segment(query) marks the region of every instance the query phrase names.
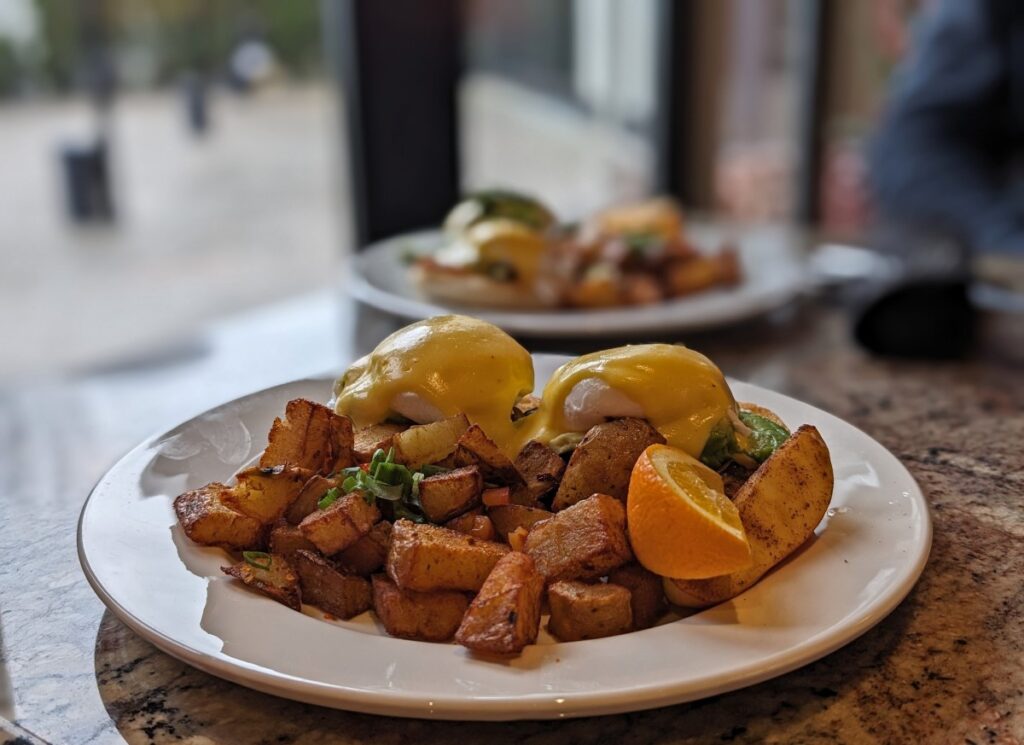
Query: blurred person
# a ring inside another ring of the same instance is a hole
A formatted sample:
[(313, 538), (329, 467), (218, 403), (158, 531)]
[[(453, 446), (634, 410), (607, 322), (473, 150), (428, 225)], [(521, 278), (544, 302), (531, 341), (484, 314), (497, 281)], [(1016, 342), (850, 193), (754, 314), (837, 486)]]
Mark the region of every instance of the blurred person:
[(880, 215), (895, 224), (939, 230), (976, 254), (1009, 254), (1024, 258), (1024, 130), (1024, 4), (1018, 0), (940, 0), (922, 16), (920, 32), (898, 74), (872, 148), (870, 177)]

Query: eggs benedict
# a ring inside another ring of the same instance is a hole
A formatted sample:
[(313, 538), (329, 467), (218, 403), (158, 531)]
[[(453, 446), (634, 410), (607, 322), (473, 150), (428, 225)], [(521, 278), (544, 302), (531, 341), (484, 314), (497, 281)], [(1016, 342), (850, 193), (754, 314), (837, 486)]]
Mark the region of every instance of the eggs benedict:
[(549, 442), (568, 433), (584, 433), (591, 427), (608, 419), (630, 417), (645, 419), (671, 444), (696, 457), (700, 455), (714, 428), (736, 411), (736, 404), (721, 371), (703, 355), (685, 347), (666, 344), (645, 344), (625, 346), (584, 355), (568, 362), (556, 371), (544, 389), (539, 409), (527, 419), (530, 438)]
[(333, 405), (336, 412), (351, 417), (356, 428), (373, 425), (397, 416), (422, 424), (460, 413), (482, 428), (502, 449), (515, 455), (520, 437), (512, 420), (513, 405), (534, 388), (534, 373), (531, 355), (510, 336), (492, 324), (465, 316), (449, 315), (435, 317), (406, 326), (385, 339), (368, 355), (354, 363), (336, 383)]

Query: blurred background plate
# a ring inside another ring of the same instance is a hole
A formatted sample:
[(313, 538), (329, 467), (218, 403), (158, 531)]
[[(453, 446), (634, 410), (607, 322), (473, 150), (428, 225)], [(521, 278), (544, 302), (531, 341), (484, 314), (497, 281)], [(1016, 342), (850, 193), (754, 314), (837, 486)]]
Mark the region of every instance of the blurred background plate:
[(810, 285), (800, 232), (792, 227), (762, 226), (742, 229), (719, 223), (693, 222), (687, 224), (687, 235), (694, 245), (707, 250), (716, 249), (726, 240), (738, 246), (745, 280), (735, 288), (709, 291), (658, 304), (593, 310), (510, 310), (448, 304), (426, 298), (410, 279), (406, 259), (409, 254), (427, 254), (440, 247), (445, 239), (440, 231), (434, 230), (413, 233), (378, 242), (353, 258), (348, 288), (357, 299), (383, 311), (405, 319), (420, 319), (444, 313), (468, 313), (493, 323), (514, 334), (534, 337), (595, 336), (627, 336), (631, 334), (704, 330), (757, 317), (788, 304)]

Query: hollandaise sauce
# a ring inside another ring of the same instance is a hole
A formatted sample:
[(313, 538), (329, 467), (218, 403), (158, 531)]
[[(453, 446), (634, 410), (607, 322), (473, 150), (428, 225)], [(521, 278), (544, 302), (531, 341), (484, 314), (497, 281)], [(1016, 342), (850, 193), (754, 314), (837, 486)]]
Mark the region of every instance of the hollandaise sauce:
[(464, 316), (439, 316), (407, 326), (388, 337), (369, 355), (356, 362), (337, 383), (335, 391), (336, 412), (350, 416), (357, 427), (380, 423), (393, 413), (396, 396), (415, 395), (445, 416), (464, 413), (470, 421), (478, 425), (512, 458), (518, 451), (518, 443), (524, 442), (511, 418), (514, 403), (534, 389), (533, 363), (529, 353), (507, 334), (491, 324)]
[(727, 416), (736, 404), (721, 372), (711, 361), (699, 353), (681, 346), (662, 344), (624, 346), (578, 357), (557, 369), (543, 391), (540, 409), (522, 422), (526, 427), (518, 433), (521, 442), (533, 438), (546, 442), (571, 430), (566, 420), (565, 401), (577, 383), (596, 378), (637, 404), (648, 421), (673, 445), (695, 457), (699, 456), (713, 427)]

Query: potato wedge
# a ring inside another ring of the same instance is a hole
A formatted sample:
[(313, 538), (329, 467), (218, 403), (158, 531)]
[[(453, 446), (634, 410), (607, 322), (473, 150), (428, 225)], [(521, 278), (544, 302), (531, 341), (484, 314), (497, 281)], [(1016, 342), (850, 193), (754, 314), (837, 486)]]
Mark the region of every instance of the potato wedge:
[(301, 610), (301, 595), (299, 578), (284, 556), (277, 554), (267, 554), (266, 559), (267, 566), (259, 566), (244, 560), (227, 567), (220, 567), (224, 573), (241, 581), (246, 585), (295, 610)]
[(394, 435), (392, 442), (395, 452), (395, 461), (401, 463), (414, 470), (425, 464), (433, 464), (443, 460), (455, 452), (459, 439), (469, 426), (469, 421), (463, 413), (431, 423), (412, 426), (405, 430)]
[(445, 590), (478, 591), (497, 562), (509, 549), (505, 545), (476, 539), (465, 534), (434, 525), (413, 523), (407, 519), (394, 522), (386, 567), (388, 575), (400, 588), (421, 591)]
[(509, 552), (498, 561), (469, 607), (455, 635), (457, 642), (473, 651), (501, 655), (519, 654), (527, 645), (535, 643), (539, 630), (542, 597), (545, 581), (529, 556), (520, 552)]
[(686, 607), (706, 607), (732, 598), (756, 583), (766, 573), (809, 539), (824, 515), (831, 500), (834, 482), (833, 472), (828, 448), (815, 427), (805, 424), (779, 447), (740, 488), (734, 501), (745, 529), (751, 549), (752, 565), (743, 571), (702, 580), (664, 580), (666, 596), (674, 604)]
[(667, 606), (662, 582), (662, 578), (645, 569), (638, 564), (631, 564), (612, 571), (608, 576), (608, 582), (624, 587), (631, 592), (632, 626), (633, 630), (645, 629), (654, 625), (665, 613)]
[(358, 463), (365, 463), (370, 461), (374, 452), (379, 449), (386, 451), (392, 446), (395, 435), (407, 429), (406, 425), (386, 422), (365, 427), (354, 432), (354, 439), (353, 450), (355, 458)]
[(391, 523), (383, 520), (374, 525), (369, 532), (350, 546), (333, 557), (337, 564), (348, 572), (362, 576), (368, 576), (382, 568), (386, 560), (391, 534), (392, 527)]
[(367, 579), (341, 571), (331, 562), (318, 554), (308, 551), (300, 550), (295, 553), (295, 570), (299, 577), (303, 601), (317, 606), (324, 612), (342, 619), (349, 619), (371, 608), (372, 604), (372, 596), (370, 584)]
[(388, 634), (396, 637), (426, 641), (441, 642), (451, 639), (458, 628), (469, 604), (469, 599), (465, 593), (455, 591), (420, 592), (400, 589), (387, 575), (377, 574), (372, 577), (373, 608)]
[(215, 481), (199, 489), (183, 493), (175, 498), (173, 505), (178, 520), (188, 538), (201, 545), (220, 546), (230, 549), (256, 548), (262, 542), (264, 527), (260, 521), (242, 513), (224, 502), (224, 497), (231, 492), (231, 487)]
[(522, 479), (531, 501), (535, 502), (557, 487), (566, 467), (562, 458), (552, 449), (548, 446), (532, 439), (521, 449), (514, 462), (515, 467)]
[(546, 520), (533, 525), (526, 538), (524, 550), (533, 558), (539, 571), (548, 580), (597, 578), (630, 561), (633, 557), (626, 532), (626, 515), (624, 506), (620, 501), (607, 495), (597, 494), (576, 504)]
[(517, 528), (523, 527), (528, 529), (538, 522), (552, 517), (553, 513), (544, 509), (513, 504), (497, 505), (487, 509), (487, 514), (490, 518), (498, 535), (503, 539), (507, 541), (507, 536)]
[(325, 555), (332, 555), (347, 548), (366, 535), (381, 518), (381, 514), (376, 505), (367, 503), (361, 492), (352, 492), (341, 497), (325, 509), (316, 511), (305, 518), (299, 525), (300, 531)]
[(354, 464), (352, 423), (348, 417), (341, 416), (323, 405), (304, 399), (295, 399), (287, 403), (284, 419), (276, 418), (269, 433), (267, 446), (259, 462), (261, 469), (284, 465), (298, 467), (326, 476), (340, 469)]
[(271, 468), (251, 467), (236, 474), (237, 483), (222, 497), (225, 504), (241, 512), (257, 519), (265, 525), (274, 523), (282, 516), (297, 498), (305, 484), (313, 474), (307, 469), (289, 466), (278, 466)]
[(419, 485), (419, 499), (425, 515), (431, 522), (442, 523), (479, 505), (483, 486), (483, 478), (477, 466), (470, 466), (424, 478)]
[(550, 612), (548, 630), (561, 641), (573, 641), (606, 637), (629, 632), (632, 628), (633, 616), (631, 606), (631, 592), (620, 585), (599, 583), (589, 584), (577, 581), (559, 581), (550, 585), (547, 595)]
[(329, 490), (340, 485), (340, 479), (329, 478), (319, 475), (314, 475), (304, 484), (299, 494), (285, 512), (285, 517), (292, 525), (298, 525), (306, 517), (316, 511), (319, 502)]
[(631, 473), (638, 458), (649, 445), (665, 442), (664, 437), (645, 421), (633, 418), (623, 418), (593, 426), (574, 451), (566, 468), (551, 507), (556, 511), (562, 510), (596, 493), (605, 494), (625, 502)]

